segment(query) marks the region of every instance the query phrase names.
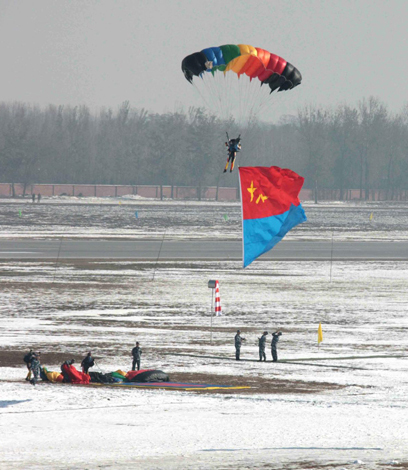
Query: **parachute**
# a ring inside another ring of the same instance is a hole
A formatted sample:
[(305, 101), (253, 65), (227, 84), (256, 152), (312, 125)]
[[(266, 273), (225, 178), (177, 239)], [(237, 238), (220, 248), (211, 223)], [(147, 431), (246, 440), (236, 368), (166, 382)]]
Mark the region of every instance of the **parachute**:
[[(275, 90), (282, 91), (292, 90), (302, 82), (302, 76), (298, 69), (284, 59), (264, 49), (243, 44), (235, 45), (230, 44), (217, 47), (211, 47), (187, 56), (183, 59), (181, 67), (186, 79), (195, 86), (202, 98), (212, 111), (223, 119), (229, 119), (232, 115), (242, 121), (247, 121), (258, 116), (262, 110), (270, 101), (269, 95)], [(198, 76), (201, 80), (193, 79)]]
[(67, 363), (63, 363), (61, 367), (62, 374), (64, 377), (64, 382), (76, 384), (89, 384), (90, 380), (90, 376), (89, 375), (79, 371), (71, 364), (69, 366)]
[(169, 382), (169, 376), (164, 372), (160, 370), (152, 370), (146, 369), (148, 370), (131, 371), (126, 374), (126, 380), (129, 382)]

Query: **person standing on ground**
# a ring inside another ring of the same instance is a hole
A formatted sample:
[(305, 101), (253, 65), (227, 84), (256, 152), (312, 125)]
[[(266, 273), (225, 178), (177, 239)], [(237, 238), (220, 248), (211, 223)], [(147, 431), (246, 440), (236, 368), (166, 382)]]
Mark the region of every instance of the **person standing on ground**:
[(271, 348), (272, 358), (273, 362), (278, 362), (277, 349), (277, 344), (279, 340), (279, 338), (282, 334), (283, 333), (279, 331), (275, 331), (277, 332), (272, 333), (272, 337)]
[(30, 351), (25, 355), (23, 359), (26, 364), (28, 371), (27, 375), (25, 380), (30, 381), (32, 372), (30, 367), (31, 361), (35, 354), (31, 348)]
[(88, 373), (89, 368), (93, 367), (95, 363), (90, 350), (82, 361), (81, 364), (82, 369), (85, 374), (89, 374)]
[(32, 202), (35, 203), (35, 195), (33, 192), (32, 197)]
[(258, 338), (259, 344), (259, 361), (266, 361), (265, 347), (266, 343), (266, 337), (268, 334), (267, 330), (266, 332), (265, 330), (264, 332), (261, 337), (262, 338)]
[(240, 360), (240, 352), (242, 341), (245, 341), (245, 338), (241, 337), (240, 334), (241, 333), (240, 330), (237, 330), (237, 334), (235, 336), (235, 342), (236, 356), (236, 360)]
[(136, 346), (132, 349), (132, 354), (133, 358), (132, 365), (132, 371), (135, 371), (136, 364), (137, 366), (137, 370), (140, 370), (140, 364), (142, 351), (140, 347), (139, 346), (139, 342), (136, 342)]
[(35, 355), (34, 353), (30, 363), (30, 368), (34, 376), (30, 381), (30, 382), (34, 386), (40, 377), (40, 370), (41, 366), (40, 359), (41, 354), (42, 353), (38, 352)]
[(40, 203), (41, 199), (41, 195), (42, 194), (38, 193), (37, 198), (37, 202)]

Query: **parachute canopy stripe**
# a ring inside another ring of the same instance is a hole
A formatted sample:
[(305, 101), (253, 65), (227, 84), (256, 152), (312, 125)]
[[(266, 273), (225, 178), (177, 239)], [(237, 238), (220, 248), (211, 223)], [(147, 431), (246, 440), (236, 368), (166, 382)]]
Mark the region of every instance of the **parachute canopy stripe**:
[(224, 73), (231, 71), (236, 73), (238, 77), (245, 74), (251, 79), (258, 78), (262, 84), (268, 84), (272, 93), (276, 88), (280, 91), (291, 89), (295, 87), (301, 83), (302, 77), (299, 71), (291, 64), (284, 59), (264, 49), (245, 44), (234, 45), (229, 44), (216, 47), (210, 47), (185, 57), (182, 62), (182, 70), (187, 80), (192, 83), (194, 76), (200, 76), (205, 70), (214, 74), (217, 70)]

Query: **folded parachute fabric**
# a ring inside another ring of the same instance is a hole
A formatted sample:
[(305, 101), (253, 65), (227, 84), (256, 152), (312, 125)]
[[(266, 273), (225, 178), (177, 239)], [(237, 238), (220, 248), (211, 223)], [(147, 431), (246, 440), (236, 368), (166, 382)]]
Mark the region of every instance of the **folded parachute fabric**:
[(112, 373), (104, 374), (105, 373), (95, 372), (89, 372), (90, 380), (91, 383), (100, 383), (105, 384), (121, 382), (123, 381), (124, 377), (121, 379), (115, 377), (114, 378)]
[(44, 380), (54, 383), (63, 381), (63, 376), (62, 374), (58, 372), (48, 371), (49, 370), (45, 367), (42, 368), (41, 378)]
[(129, 382), (140, 382), (138, 383), (145, 382), (143, 383), (152, 382), (169, 382), (169, 376), (164, 372), (160, 370), (141, 370), (137, 371), (129, 371), (126, 375), (126, 380)]
[(89, 384), (90, 382), (91, 377), (89, 375), (79, 371), (73, 366), (71, 365), (67, 365), (65, 362), (61, 367), (64, 377), (64, 382), (66, 382), (74, 384)]
[(126, 380), (126, 373), (120, 370), (116, 371), (109, 374), (113, 377), (121, 381)]

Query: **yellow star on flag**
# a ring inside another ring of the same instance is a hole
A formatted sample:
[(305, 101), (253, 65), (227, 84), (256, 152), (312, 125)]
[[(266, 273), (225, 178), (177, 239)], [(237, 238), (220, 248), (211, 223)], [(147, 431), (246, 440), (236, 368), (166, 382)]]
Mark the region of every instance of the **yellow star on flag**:
[(251, 183), (251, 187), (246, 189), (250, 192), (251, 196), (250, 202), (252, 202), (254, 197), (254, 192), (255, 192), (257, 188), (254, 187), (253, 182), (252, 180)]
[(266, 199), (268, 199), (268, 197), (263, 195), (264, 194), (260, 194), (256, 201), (256, 204), (258, 204), (261, 199), (263, 203), (264, 202), (265, 202)]

